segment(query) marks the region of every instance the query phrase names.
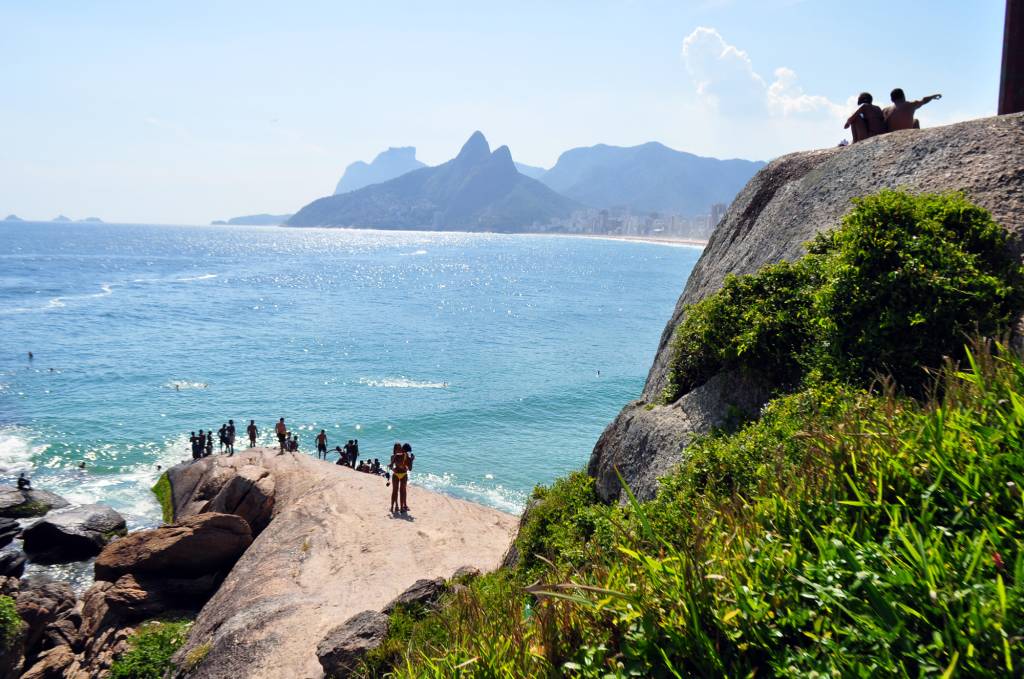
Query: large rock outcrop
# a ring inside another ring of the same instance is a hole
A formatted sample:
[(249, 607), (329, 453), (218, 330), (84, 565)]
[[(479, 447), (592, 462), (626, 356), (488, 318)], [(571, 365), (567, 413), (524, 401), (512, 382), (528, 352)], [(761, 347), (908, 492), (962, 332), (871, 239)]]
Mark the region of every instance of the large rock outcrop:
[[(184, 675), (192, 679), (237, 679), (240, 667), (252, 679), (285, 677), (322, 677), (324, 672), (317, 658), (317, 644), (342, 622), (365, 610), (380, 610), (418, 580), (449, 576), (462, 565), (484, 569), (496, 567), (514, 532), (516, 517), (419, 488), (414, 473), (409, 490), (410, 515), (399, 518), (386, 512), (390, 491), (382, 478), (296, 453), (278, 454), (277, 449), (255, 449), (232, 457), (216, 456), (175, 468), (168, 473), (177, 512), (214, 502), (242, 476), (262, 479), (249, 468), (265, 471), (275, 481), (273, 518), (239, 560), (198, 616), (187, 643), (176, 656), (179, 667), (195, 665)], [(414, 591), (432, 594), (430, 583), (419, 583)], [(121, 580), (127, 597), (133, 588)]]
[[(618, 500), (621, 490), (615, 468), (641, 499), (655, 495), (658, 477), (685, 458), (685, 447), (694, 435), (706, 433), (723, 423), (733, 409), (752, 411), (764, 402), (764, 388), (733, 383), (740, 376), (718, 376), (688, 392), (672, 405), (656, 405), (668, 382), (674, 333), (688, 306), (719, 290), (726, 275), (753, 273), (766, 264), (796, 259), (804, 253), (804, 244), (817, 233), (838, 226), (854, 198), (893, 188), (916, 193), (960, 191), (993, 214), (995, 219), (1015, 235), (1024, 230), (1024, 113), (923, 130), (891, 133), (847, 147), (791, 154), (777, 159), (761, 170), (735, 199), (692, 272), (667, 325), (640, 399), (628, 405), (602, 435), (593, 452), (588, 468), (603, 499)], [(1019, 239), (1013, 246), (1020, 253)]]

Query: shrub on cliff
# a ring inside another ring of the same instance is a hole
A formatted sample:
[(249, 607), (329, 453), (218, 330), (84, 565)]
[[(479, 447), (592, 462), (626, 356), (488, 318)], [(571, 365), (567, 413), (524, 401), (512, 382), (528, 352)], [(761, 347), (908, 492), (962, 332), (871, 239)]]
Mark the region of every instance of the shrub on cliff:
[(665, 399), (669, 403), (721, 370), (738, 369), (757, 376), (779, 391), (788, 391), (807, 380), (839, 379), (864, 386), (879, 374), (892, 375), (900, 386), (913, 392), (927, 381), (923, 368), (938, 368), (944, 356), (957, 355), (968, 335), (992, 336), (1006, 330), (1013, 315), (1023, 304), (1024, 277), (1020, 265), (1007, 252), (1008, 235), (987, 213), (958, 194), (913, 196), (888, 190), (876, 196), (860, 199), (838, 229), (820, 235), (808, 244), (808, 254), (796, 262), (767, 266), (754, 275), (727, 277), (720, 291), (688, 308), (674, 338), (674, 360)]
[(598, 531), (579, 548), (587, 556), (582, 563), (553, 554), (538, 583), (514, 587), (515, 572), (488, 575), (449, 601), (441, 614), (420, 622), (441, 634), (413, 633), (393, 676), (627, 677), (734, 676), (1009, 676), (1019, 673), (1024, 657), (1024, 540), (1019, 528), (1024, 522), (1024, 364), (1018, 356), (984, 350), (967, 356), (969, 370), (946, 369), (937, 399), (924, 403), (892, 392), (874, 393), (834, 384), (775, 400), (762, 418), (734, 433), (711, 436), (690, 449), (693, 461), (673, 474), (653, 502), (609, 508), (608, 521), (616, 527), (611, 550)]
[(110, 669), (109, 679), (162, 679), (175, 669), (170, 657), (186, 642), (191, 621), (152, 621), (141, 626), (128, 641), (129, 649), (114, 661)]

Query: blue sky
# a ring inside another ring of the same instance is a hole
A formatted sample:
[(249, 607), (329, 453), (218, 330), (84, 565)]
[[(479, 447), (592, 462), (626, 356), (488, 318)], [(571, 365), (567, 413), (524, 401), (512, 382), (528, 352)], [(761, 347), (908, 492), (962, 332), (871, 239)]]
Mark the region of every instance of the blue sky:
[(98, 216), (109, 221), (196, 223), (252, 212), (290, 212), (331, 190), (346, 165), (395, 145), (415, 145), (420, 159), (433, 165), (451, 157), (474, 129), (481, 129), (493, 146), (508, 144), (518, 161), (550, 167), (567, 148), (603, 143), (629, 145), (653, 140), (702, 155), (767, 159), (790, 151), (833, 145), (843, 137), (842, 118), (856, 93), (867, 89), (884, 102), (891, 87), (902, 86), (912, 98), (939, 91), (945, 98), (922, 109), (922, 123), (931, 126), (995, 113), (1002, 37), (1003, 0), (889, 2), (821, 0), (730, 0), (582, 2), (248, 2), (61, 2), (0, 0), (0, 212), (31, 218)]

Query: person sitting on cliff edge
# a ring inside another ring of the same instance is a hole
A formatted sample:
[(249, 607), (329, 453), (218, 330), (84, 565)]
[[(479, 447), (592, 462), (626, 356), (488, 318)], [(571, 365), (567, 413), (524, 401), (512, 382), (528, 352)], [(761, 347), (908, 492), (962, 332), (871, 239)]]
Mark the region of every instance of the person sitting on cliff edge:
[(851, 129), (854, 144), (855, 143), (871, 137), (883, 134), (888, 131), (882, 109), (873, 103), (873, 96), (867, 92), (862, 92), (858, 98), (858, 108), (847, 120), (844, 129)]
[(25, 476), (25, 472), (21, 472), (17, 480), (17, 489), (20, 491), (24, 491), (31, 490), (31, 481)]
[(892, 105), (887, 107), (883, 110), (883, 116), (889, 132), (912, 129), (920, 129), (920, 123), (914, 116), (917, 110), (931, 101), (941, 99), (942, 95), (938, 94), (929, 95), (919, 100), (907, 101), (904, 92), (901, 88), (894, 88), (891, 93)]

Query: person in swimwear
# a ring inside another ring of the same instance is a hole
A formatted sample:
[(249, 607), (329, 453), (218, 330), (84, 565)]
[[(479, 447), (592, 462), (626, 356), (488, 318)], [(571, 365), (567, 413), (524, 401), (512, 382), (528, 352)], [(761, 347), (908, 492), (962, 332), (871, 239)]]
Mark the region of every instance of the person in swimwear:
[(285, 452), (285, 444), (288, 432), (283, 416), (275, 426), (275, 432), (279, 440), (280, 452), (281, 453)]
[(392, 485), (391, 508), (392, 513), (398, 511), (405, 513), (409, 511), (407, 503), (407, 493), (408, 475), (411, 470), (412, 464), (409, 454), (400, 443), (395, 442), (393, 449), (393, 454), (388, 467), (392, 472)]
[(883, 109), (883, 116), (889, 132), (912, 129), (920, 129), (920, 123), (914, 116), (918, 109), (934, 100), (941, 99), (942, 94), (935, 94), (927, 96), (919, 100), (907, 101), (904, 91), (900, 87), (891, 91), (892, 105)]
[(256, 441), (258, 434), (258, 430), (255, 424), (254, 420), (251, 419), (249, 424), (247, 427), (247, 432), (249, 439), (249, 448), (252, 448), (256, 446)]
[(327, 436), (325, 430), (321, 429), (315, 439), (317, 450), (317, 458), (325, 460), (327, 459)]
[(870, 93), (864, 92), (858, 96), (858, 108), (847, 120), (844, 129), (852, 128), (853, 143), (875, 136), (885, 134), (888, 130), (881, 108), (873, 104), (873, 98)]

